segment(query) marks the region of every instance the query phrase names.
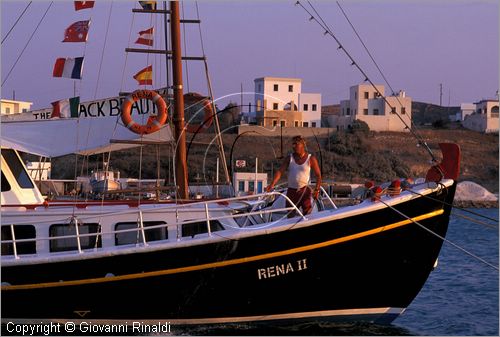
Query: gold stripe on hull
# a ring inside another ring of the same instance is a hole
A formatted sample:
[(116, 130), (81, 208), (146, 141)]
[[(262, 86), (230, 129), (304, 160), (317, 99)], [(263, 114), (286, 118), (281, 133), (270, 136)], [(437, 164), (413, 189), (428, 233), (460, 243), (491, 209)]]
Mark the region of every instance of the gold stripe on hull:
[(17, 285), (6, 285), (1, 287), (2, 291), (20, 290), (57, 287), (112, 282), (174, 274), (228, 266), (262, 260), (304, 252), (313, 250), (369, 236), (410, 224), (414, 221), (419, 221), (438, 216), (445, 212), (441, 209), (409, 219), (404, 220), (384, 226), (347, 236), (318, 243), (271, 253), (267, 253), (248, 257), (202, 264), (184, 267), (155, 271), (131, 274), (109, 277), (104, 277), (64, 281)]

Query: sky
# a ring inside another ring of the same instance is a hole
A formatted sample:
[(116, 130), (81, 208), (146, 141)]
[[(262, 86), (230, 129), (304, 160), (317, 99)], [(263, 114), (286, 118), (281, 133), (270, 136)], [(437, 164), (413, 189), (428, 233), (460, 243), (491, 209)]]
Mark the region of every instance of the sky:
[[(1, 18), (1, 60), (2, 98), (12, 99), (14, 90), (16, 99), (33, 102), (33, 109), (46, 108), (53, 101), (79, 95), (82, 101), (117, 96), (118, 92), (139, 89), (132, 75), (149, 64), (153, 64), (155, 88), (166, 85), (164, 59), (159, 56), (124, 52), (126, 47), (142, 47), (134, 44), (139, 31), (155, 26), (157, 48), (164, 48), (163, 23), (160, 15), (133, 14), (131, 8), (138, 8), (138, 1), (97, 1), (93, 9), (74, 11), (73, 1), (54, 1), (38, 29), (34, 29), (51, 2), (34, 0), (9, 35), (4, 38), (29, 2), (1, 0)], [(340, 3), (395, 91), (403, 90), (416, 101), (439, 103), (440, 82), (443, 86), (443, 105), (455, 106), (465, 102), (474, 102), (484, 98), (494, 98), (499, 86), (499, 1), (414, 1), (408, 0), (392, 1), (344, 1)], [(240, 101), (240, 91), (253, 92), (253, 79), (265, 76), (302, 78), (302, 92), (322, 93), (322, 105), (335, 104), (348, 97), (349, 87), (365, 80), (328, 35), (324, 35), (323, 31), (295, 1), (199, 1), (198, 5), (204, 46), (214, 97), (221, 98), (220, 102)], [(385, 83), (335, 2), (322, 0), (310, 1), (338, 38), (375, 83)], [(78, 57), (85, 55), (82, 81), (52, 77), (53, 64), (58, 57)], [(199, 61), (191, 61), (184, 68), (184, 90), (208, 94), (204, 64)], [(64, 30), (75, 21), (91, 19), (88, 43), (62, 43)], [(199, 25), (187, 23), (182, 35), (187, 39), (183, 55), (202, 56)], [(197, 18), (195, 1), (182, 2), (185, 19)], [(244, 94), (244, 104), (253, 101), (253, 94)], [(35, 31), (32, 40), (27, 44), (29, 37)], [(300, 2), (309, 9), (307, 1)]]

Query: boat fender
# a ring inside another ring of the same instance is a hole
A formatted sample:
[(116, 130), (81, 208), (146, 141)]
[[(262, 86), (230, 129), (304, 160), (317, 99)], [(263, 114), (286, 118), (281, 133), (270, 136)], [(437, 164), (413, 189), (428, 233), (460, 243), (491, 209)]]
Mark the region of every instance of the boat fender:
[[(143, 135), (144, 134), (149, 134), (158, 131), (165, 123), (167, 119), (167, 104), (159, 94), (152, 90), (148, 90), (137, 90), (127, 96), (122, 105), (122, 111), (121, 118), (123, 123), (128, 129), (137, 134)], [(155, 117), (150, 116), (147, 121), (146, 125), (137, 124), (131, 117), (131, 110), (134, 103), (141, 99), (148, 99), (153, 101), (156, 106), (158, 111)]]
[(371, 189), (372, 195), (371, 201), (372, 200), (374, 202), (379, 201), (383, 193), (383, 191), (382, 187), (378, 186), (376, 186)]
[[(185, 105), (189, 108), (189, 107), (198, 106), (196, 107), (202, 106), (204, 113), (204, 118), (202, 124), (187, 123), (185, 127), (187, 132), (192, 133), (202, 132), (207, 130), (211, 125), (213, 121), (214, 113), (211, 101), (207, 98), (197, 93), (186, 93), (184, 96)], [(197, 112), (201, 110), (200, 108)]]
[(387, 190), (387, 194), (391, 196), (395, 196), (400, 195), (401, 191), (401, 181), (398, 179), (394, 180), (393, 180)]

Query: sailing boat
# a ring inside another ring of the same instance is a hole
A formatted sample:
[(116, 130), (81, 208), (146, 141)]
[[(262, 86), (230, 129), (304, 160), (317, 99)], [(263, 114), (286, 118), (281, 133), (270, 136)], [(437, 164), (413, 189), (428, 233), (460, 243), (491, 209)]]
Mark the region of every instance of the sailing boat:
[[(4, 320), (16, 322), (62, 321), (103, 323), (140, 321), (144, 323), (199, 324), (242, 322), (276, 322), (304, 320), (363, 320), (380, 323), (389, 323), (405, 310), (421, 289), (436, 263), (447, 229), (459, 171), (460, 150), (456, 144), (440, 144), (443, 156), (441, 163), (430, 167), (424, 183), (407, 185), (394, 193), (374, 193), (357, 205), (338, 208), (323, 190), (320, 207), (306, 216), (292, 203), (284, 208), (279, 204), (288, 198), (280, 191), (214, 200), (191, 200), (187, 198), (187, 168), (184, 143), (183, 101), (181, 65), (179, 2), (171, 1), (169, 10), (173, 50), (174, 95), (177, 178), (179, 197), (177, 201), (140, 203), (133, 201), (74, 203), (46, 203), (28, 174), (11, 139), (12, 148), (2, 147), (1, 158), (2, 183), (1, 234), (2, 309)], [(287, 218), (287, 212), (295, 212), (295, 217)], [(395, 184), (386, 190), (395, 192)]]

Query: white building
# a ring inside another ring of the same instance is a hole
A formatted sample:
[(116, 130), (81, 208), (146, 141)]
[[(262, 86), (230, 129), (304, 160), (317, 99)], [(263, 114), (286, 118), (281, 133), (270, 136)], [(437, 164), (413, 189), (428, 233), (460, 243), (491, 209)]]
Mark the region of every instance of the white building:
[(2, 99), (0, 101), (0, 107), (1, 115), (10, 115), (29, 112), (31, 108), (32, 102), (18, 101), (14, 100)]
[(340, 116), (331, 119), (332, 127), (336, 127), (339, 129), (347, 129), (356, 120), (361, 120), (367, 123), (370, 129), (374, 131), (395, 131), (399, 132), (404, 131), (409, 131), (405, 126), (396, 113), (398, 113), (409, 126), (412, 118), (411, 111), (412, 99), (406, 95), (405, 91), (401, 91), (395, 96), (386, 96), (385, 100), (379, 96), (377, 89), (383, 96), (385, 90), (383, 85), (375, 85), (376, 89), (370, 84), (360, 84), (350, 87), (350, 96), (348, 100), (342, 100), (340, 103)]
[(464, 127), (475, 131), (487, 133), (495, 132), (499, 132), (499, 101), (491, 99), (486, 99), (479, 102), (475, 103), (474, 102), (475, 110), (472, 114), (466, 115), (462, 123)]
[(267, 173), (245, 172), (235, 172), (233, 175), (233, 184), (235, 191), (235, 195), (242, 195), (263, 193), (265, 188), (267, 185)]
[(465, 120), (466, 116), (470, 115), (474, 113), (476, 109), (476, 105), (473, 103), (462, 103), (460, 112), (457, 112), (457, 116), (456, 119), (457, 121), (461, 121)]
[(302, 80), (297, 78), (262, 77), (254, 80), (255, 86), (255, 91), (256, 121), (259, 125), (271, 127), (275, 126), (292, 127), (321, 127), (321, 94), (317, 93), (302, 93)]

